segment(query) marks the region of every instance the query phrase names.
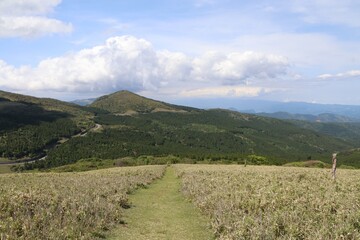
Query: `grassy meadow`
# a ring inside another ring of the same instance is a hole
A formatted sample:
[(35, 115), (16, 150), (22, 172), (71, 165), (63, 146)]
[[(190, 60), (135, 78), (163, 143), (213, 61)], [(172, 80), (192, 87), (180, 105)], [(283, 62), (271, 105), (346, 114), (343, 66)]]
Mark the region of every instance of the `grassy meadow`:
[(212, 227), (218, 239), (360, 239), (360, 170), (338, 170), (336, 181), (331, 180), (330, 169), (318, 169), (283, 167), (229, 165), (225, 166), (215, 165), (176, 165), (176, 171), (182, 182), (182, 191), (205, 214), (211, 217)]
[(148, 166), (144, 167), (136, 167), (116, 168), (78, 173), (51, 173), (5, 174), (0, 175), (0, 240), (21, 239), (91, 239), (104, 238), (104, 233), (112, 227), (123, 222), (122, 217), (124, 209), (129, 207), (128, 194), (140, 187), (146, 186), (163, 175), (165, 166)]
[[(0, 175), (0, 239), (98, 239), (110, 237), (114, 239), (185, 239), (184, 236), (196, 236), (195, 231), (205, 235), (211, 226), (210, 234), (216, 239), (335, 239), (360, 239), (360, 170), (338, 169), (335, 182), (331, 177), (329, 168), (280, 167), (276, 166), (183, 164), (175, 164), (169, 168), (164, 165), (128, 167), (119, 167), (85, 172), (4, 174)], [(205, 220), (201, 227), (186, 227), (185, 223), (198, 222), (197, 218), (191, 215), (194, 205), (201, 213)], [(207, 237), (194, 237), (195, 240), (210, 239)], [(134, 190), (145, 186), (149, 189)], [(160, 179), (153, 184), (154, 179)], [(184, 226), (180, 232), (179, 226)]]

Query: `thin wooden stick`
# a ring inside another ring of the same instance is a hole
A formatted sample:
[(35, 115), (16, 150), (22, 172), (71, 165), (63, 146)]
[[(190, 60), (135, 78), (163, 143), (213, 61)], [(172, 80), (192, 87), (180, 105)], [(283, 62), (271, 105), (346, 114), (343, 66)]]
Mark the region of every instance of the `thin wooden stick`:
[(336, 178), (336, 170), (337, 160), (336, 156), (337, 158), (337, 153), (333, 153), (332, 158), (332, 177), (334, 181)]

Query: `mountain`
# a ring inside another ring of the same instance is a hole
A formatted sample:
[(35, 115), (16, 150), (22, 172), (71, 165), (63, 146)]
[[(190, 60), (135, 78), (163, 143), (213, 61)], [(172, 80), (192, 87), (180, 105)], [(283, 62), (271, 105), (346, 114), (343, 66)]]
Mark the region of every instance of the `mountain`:
[(292, 114), (284, 112), (278, 112), (274, 113), (257, 113), (256, 115), (286, 120), (302, 128), (308, 129), (316, 132), (334, 137), (350, 142), (355, 143), (356, 146), (360, 145), (360, 123), (358, 119), (348, 117), (334, 114), (330, 114), (326, 113), (317, 115), (303, 114)]
[(94, 125), (92, 119), (95, 115), (89, 109), (80, 107), (76, 105), (53, 99), (43, 98), (39, 98), (6, 92), (0, 90), (0, 157), (19, 159), (25, 157), (33, 157), (44, 154), (46, 147), (56, 142), (64, 137), (68, 137)]
[(89, 105), (95, 101), (97, 99), (95, 98), (90, 98), (88, 99), (79, 99), (69, 102), (75, 104), (82, 106), (86, 106)]
[(349, 117), (355, 119), (360, 119), (360, 106), (354, 105), (325, 104), (308, 103), (300, 102), (275, 102), (271, 101), (251, 100), (243, 100), (241, 101), (231, 102), (231, 107), (236, 109), (239, 111), (244, 112), (259, 113), (263, 112), (267, 113), (286, 112), (292, 114), (304, 114), (317, 115), (326, 113), (331, 114), (339, 115)]
[(103, 127), (102, 133), (89, 133), (86, 138), (74, 138), (50, 153), (47, 162), (43, 162), (44, 167), (56, 166), (71, 163), (78, 160), (92, 157), (103, 158), (118, 158), (128, 156), (153, 155), (174, 155), (199, 159), (221, 159), (225, 158), (240, 159), (250, 155), (261, 155), (270, 158), (273, 163), (277, 163), (302, 159), (313, 158), (327, 159), (333, 151), (338, 151), (352, 148), (356, 145), (340, 139), (318, 133), (314, 131), (301, 128), (291, 123), (285, 121), (227, 110), (219, 109), (204, 110), (174, 105), (146, 98), (127, 91), (121, 91), (97, 99), (90, 107), (106, 110), (108, 113), (100, 113), (94, 118), (95, 122)]
[(356, 122), (352, 123), (344, 122), (312, 122), (296, 120), (288, 120), (292, 123), (302, 128), (317, 132), (326, 135), (338, 138), (348, 142), (350, 142), (356, 145), (356, 146), (360, 146), (360, 123)]
[(193, 108), (174, 105), (150, 99), (143, 97), (128, 91), (120, 91), (112, 94), (103, 96), (99, 98), (88, 106), (105, 110), (115, 114), (126, 114), (128, 115), (140, 113), (161, 112), (186, 112), (194, 110)]
[[(54, 111), (66, 113), (70, 114), (74, 117), (85, 117), (89, 116), (88, 109), (79, 106), (72, 103), (64, 102), (59, 100), (48, 98), (38, 98), (30, 96), (18, 94), (2, 91), (0, 89), (0, 98), (4, 102), (8, 102), (8, 104), (23, 104), (35, 106), (47, 111)], [(4, 108), (7, 104), (3, 103)]]
[(353, 122), (360, 122), (360, 120), (358, 119), (340, 115), (328, 113), (323, 113), (318, 115), (304, 114), (293, 114), (285, 112), (266, 113), (262, 112), (263, 113), (256, 113), (256, 115), (275, 118), (279, 119), (294, 120), (299, 120), (313, 122), (323, 122), (327, 123), (334, 122), (342, 122), (346, 123)]
[(286, 112), (292, 114), (306, 114), (317, 115), (327, 113), (339, 115), (357, 119), (360, 119), (360, 106), (356, 105), (323, 104), (312, 103), (298, 102), (281, 102), (262, 100), (241, 99), (233, 98), (222, 98), (220, 99), (197, 99), (196, 101), (190, 100), (178, 100), (176, 104), (181, 104), (195, 107), (208, 109), (213, 108), (217, 108), (221, 106), (223, 108), (230, 109), (245, 113), (267, 113)]
[[(99, 98), (87, 108), (51, 99), (44, 99), (2, 92), (0, 96), (0, 156), (16, 159), (28, 156), (35, 156), (47, 149), (47, 159), (26, 165), (27, 169), (36, 168), (47, 168), (69, 164), (86, 158), (115, 159), (130, 156), (140, 156), (144, 155), (163, 156), (173, 155), (184, 158), (215, 161), (224, 159), (241, 162), (245, 159), (258, 163), (271, 164), (281, 164), (291, 161), (296, 161), (310, 158), (329, 161), (331, 154), (335, 151), (345, 151), (358, 147), (357, 143), (338, 138), (296, 125), (292, 122), (282, 120), (221, 109), (206, 110), (174, 105), (146, 98), (127, 91), (122, 91)], [(89, 129), (96, 124), (96, 130), (90, 131), (80, 137), (71, 137), (80, 132)], [(54, 148), (48, 148), (49, 144), (53, 144), (63, 138), (68, 139)]]
[(103, 131), (99, 133), (90, 133), (84, 138), (74, 138), (50, 152), (48, 157), (41, 167), (52, 167), (72, 163), (78, 160), (93, 157), (104, 159), (114, 159), (129, 156), (151, 155), (160, 156), (175, 155), (181, 157), (202, 160), (207, 159), (214, 160), (227, 159), (240, 161), (248, 156), (264, 156), (270, 164), (281, 164), (290, 161), (296, 161), (310, 158), (314, 159), (329, 160), (332, 152), (345, 150), (356, 147), (354, 144), (309, 130), (298, 127), (291, 123), (280, 120), (219, 109), (203, 110), (184, 113), (180, 112), (157, 112), (127, 116), (123, 115), (106, 114), (96, 116), (95, 122), (103, 126)]

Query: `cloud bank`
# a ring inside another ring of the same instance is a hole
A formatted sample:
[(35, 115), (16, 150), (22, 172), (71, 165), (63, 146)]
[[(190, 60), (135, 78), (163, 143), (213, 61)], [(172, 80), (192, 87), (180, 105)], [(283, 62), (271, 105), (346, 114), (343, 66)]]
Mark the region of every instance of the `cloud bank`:
[[(143, 39), (139, 39), (132, 36), (111, 37), (102, 45), (72, 53), (56, 58), (50, 58), (42, 61), (35, 67), (24, 66), (17, 68), (0, 60), (0, 87), (12, 90), (25, 91), (95, 92), (99, 93), (116, 91), (120, 89), (128, 89), (134, 91), (155, 91), (168, 88), (180, 88), (179, 90), (191, 89), (195, 86), (206, 88), (212, 87), (229, 86), (229, 87), (249, 84), (253, 81), (267, 81), (281, 77), (287, 74), (289, 66), (288, 60), (281, 56), (251, 52), (233, 52), (229, 53), (209, 52), (197, 57), (191, 57), (179, 52), (161, 51), (154, 49), (151, 43)], [(252, 95), (260, 90), (251, 89), (250, 94)], [(200, 95), (205, 93), (200, 91)]]
[(72, 25), (68, 23), (65, 23), (59, 20), (46, 17), (49, 13), (51, 13), (57, 5), (61, 3), (61, 0), (45, 0), (47, 1), (39, 0), (0, 0), (0, 38), (11, 37), (35, 37), (48, 34), (57, 33), (68, 33), (72, 31)]

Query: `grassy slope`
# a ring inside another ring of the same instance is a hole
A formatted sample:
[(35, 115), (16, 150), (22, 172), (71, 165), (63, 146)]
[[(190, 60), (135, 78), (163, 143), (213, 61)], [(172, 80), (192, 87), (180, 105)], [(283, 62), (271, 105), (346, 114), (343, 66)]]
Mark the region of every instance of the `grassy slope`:
[(126, 225), (122, 226), (114, 232), (110, 239), (138, 240), (147, 239), (170, 239), (175, 240), (182, 239), (186, 240), (191, 239), (203, 240), (213, 239), (210, 228), (208, 228), (206, 219), (202, 217), (197, 209), (180, 194), (180, 182), (175, 176), (174, 170), (169, 167), (164, 177), (153, 184), (147, 189), (140, 189), (135, 194), (129, 197), (133, 207), (127, 210), (125, 217)]

